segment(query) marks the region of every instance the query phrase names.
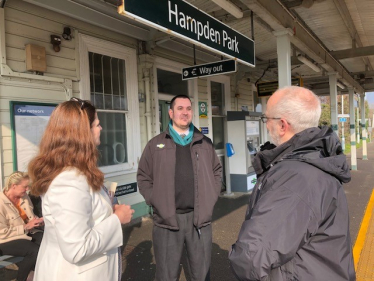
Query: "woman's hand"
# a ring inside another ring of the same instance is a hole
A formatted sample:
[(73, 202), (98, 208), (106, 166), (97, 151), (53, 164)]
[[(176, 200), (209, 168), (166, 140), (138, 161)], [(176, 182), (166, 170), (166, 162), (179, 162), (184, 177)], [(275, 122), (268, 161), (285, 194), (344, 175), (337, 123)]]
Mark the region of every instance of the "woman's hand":
[(122, 205), (114, 205), (113, 207), (114, 213), (119, 219), (121, 223), (121, 224), (125, 224), (131, 221), (132, 216), (135, 211), (128, 205), (120, 204)]
[(44, 223), (44, 219), (42, 218), (35, 218), (31, 220), (24, 226), (25, 231), (28, 231), (34, 228), (43, 224)]
[(43, 217), (40, 218), (36, 217), (35, 218), (38, 222), (38, 226), (40, 226), (44, 225), (44, 221)]

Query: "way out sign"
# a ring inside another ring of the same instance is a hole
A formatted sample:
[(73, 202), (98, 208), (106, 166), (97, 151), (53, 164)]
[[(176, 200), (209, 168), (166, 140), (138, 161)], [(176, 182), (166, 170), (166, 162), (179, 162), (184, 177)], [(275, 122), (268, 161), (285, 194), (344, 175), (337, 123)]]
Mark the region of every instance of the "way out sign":
[(236, 61), (234, 60), (223, 60), (225, 61), (221, 61), (207, 64), (197, 65), (191, 67), (185, 68), (182, 69), (182, 80), (186, 80), (205, 76), (210, 76), (229, 73), (234, 72), (236, 72)]

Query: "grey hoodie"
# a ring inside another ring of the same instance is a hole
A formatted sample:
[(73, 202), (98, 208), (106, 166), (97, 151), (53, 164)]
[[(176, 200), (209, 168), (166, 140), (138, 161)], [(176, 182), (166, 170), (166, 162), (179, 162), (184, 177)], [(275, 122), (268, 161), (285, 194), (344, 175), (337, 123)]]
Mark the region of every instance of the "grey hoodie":
[(240, 231), (238, 239), (233, 246), (229, 256), (233, 271), (239, 280), (284, 280), (321, 281), (356, 280), (353, 262), (351, 242), (349, 231), (349, 218), (346, 197), (341, 183), (350, 182), (350, 172), (338, 138), (334, 132), (328, 127), (307, 129), (295, 135), (287, 142), (273, 149), (260, 152), (256, 155), (253, 164), (258, 177), (257, 183), (251, 196), (245, 220)]

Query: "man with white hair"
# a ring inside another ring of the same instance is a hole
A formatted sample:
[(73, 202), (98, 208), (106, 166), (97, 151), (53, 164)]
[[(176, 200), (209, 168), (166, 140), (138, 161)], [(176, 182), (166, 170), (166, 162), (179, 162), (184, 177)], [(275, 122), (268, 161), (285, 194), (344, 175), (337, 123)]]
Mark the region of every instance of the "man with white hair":
[(300, 280), (304, 281), (327, 280), (356, 280), (353, 262), (351, 240), (349, 232), (349, 219), (346, 198), (342, 184), (350, 181), (350, 172), (337, 135), (328, 127), (319, 128), (318, 123), (321, 113), (320, 99), (306, 88), (292, 86), (277, 90), (268, 100), (266, 112), (261, 118), (266, 125), (272, 140), (277, 147), (269, 150), (260, 151), (252, 161), (257, 175), (257, 182), (250, 199), (245, 220), (241, 228), (237, 242), (233, 246), (229, 256), (233, 272), (239, 280)]

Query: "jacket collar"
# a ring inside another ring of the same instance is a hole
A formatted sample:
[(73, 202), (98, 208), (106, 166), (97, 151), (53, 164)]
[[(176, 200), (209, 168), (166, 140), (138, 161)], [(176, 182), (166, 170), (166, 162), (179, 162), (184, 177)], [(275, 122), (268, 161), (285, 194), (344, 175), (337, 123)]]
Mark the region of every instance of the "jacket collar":
[(269, 150), (260, 151), (253, 160), (253, 166), (257, 175), (260, 175), (266, 171), (272, 166), (284, 159), (291, 159), (307, 163), (316, 167), (323, 171), (332, 175), (343, 182), (348, 182), (350, 179), (350, 175), (349, 166), (346, 162), (346, 158), (342, 151), (340, 142), (337, 136), (330, 127), (325, 126), (323, 127), (312, 127), (294, 135), (291, 139), (277, 147)]
[[(194, 131), (193, 138), (191, 144), (200, 140), (203, 139), (204, 135), (194, 126)], [(164, 132), (168, 138), (172, 139), (172, 138), (170, 134), (168, 126)]]
[(0, 200), (5, 204), (12, 204), (12, 203), (9, 199), (5, 194), (4, 192), (0, 192)]
[(315, 138), (318, 133), (322, 131), (323, 134), (329, 130), (329, 128), (325, 127), (321, 130), (322, 128), (312, 127), (296, 134), (290, 139), (286, 142), (272, 149), (268, 150), (261, 151), (257, 154), (252, 163), (254, 168), (257, 175), (261, 174), (267, 170), (278, 161), (281, 160), (283, 156), (290, 153), (296, 149), (300, 148), (309, 143)]
[[(4, 192), (0, 192), (0, 200), (5, 204), (9, 204), (13, 205), (13, 204), (10, 200), (5, 194)], [(25, 198), (27, 195), (24, 196), (24, 197), (20, 198), (20, 205), (21, 205), (25, 202)]]

